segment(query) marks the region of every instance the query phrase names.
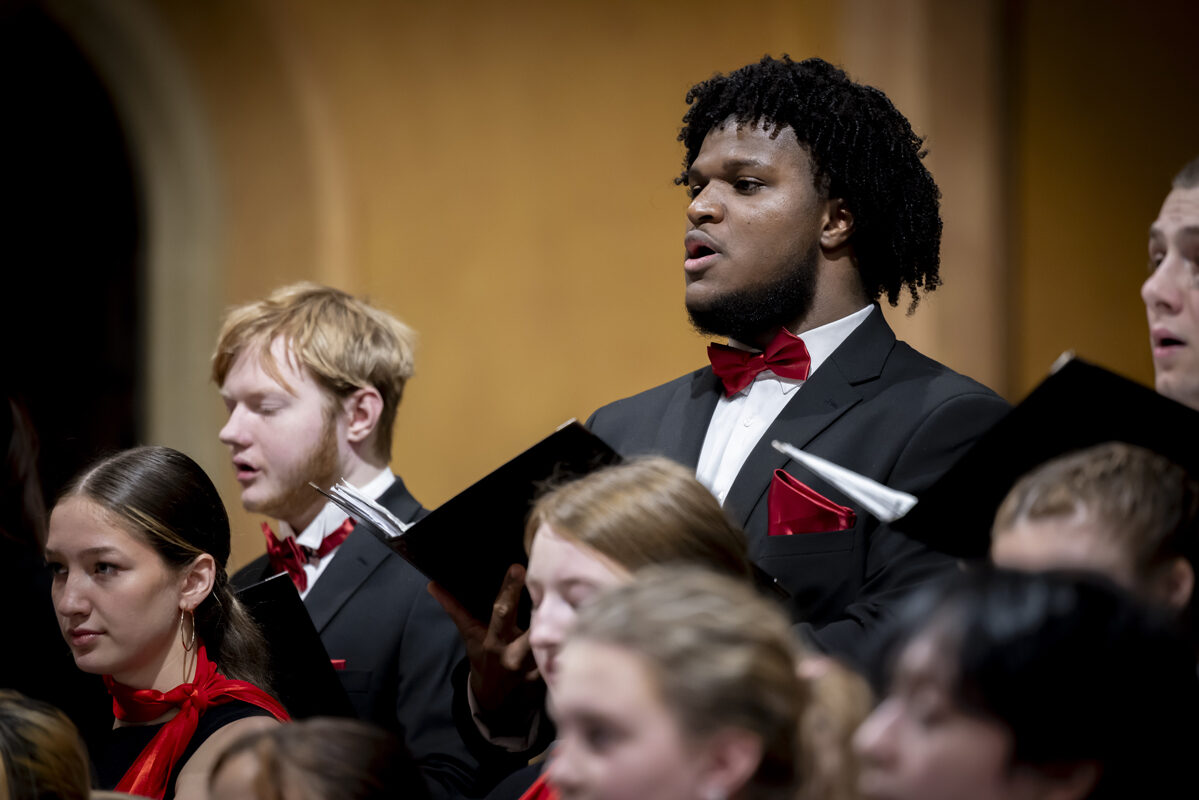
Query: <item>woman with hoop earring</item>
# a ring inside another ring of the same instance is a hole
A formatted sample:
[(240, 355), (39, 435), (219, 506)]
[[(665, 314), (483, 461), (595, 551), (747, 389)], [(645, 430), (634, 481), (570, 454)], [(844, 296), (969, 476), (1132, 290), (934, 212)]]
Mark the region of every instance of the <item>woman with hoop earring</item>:
[(86, 469), (66, 489), (51, 513), (45, 555), (53, 573), (52, 595), (60, 627), (80, 670), (103, 675), (113, 701), (115, 724), (105, 748), (92, 757), (101, 788), (154, 798), (205, 798), (208, 768), (226, 745), (245, 733), (289, 720), (286, 710), (269, 693), (266, 651), (260, 631), (229, 588), (226, 567), (231, 545), (228, 518), (215, 487), (197, 464), (180, 452), (164, 447), (140, 447), (118, 453)]

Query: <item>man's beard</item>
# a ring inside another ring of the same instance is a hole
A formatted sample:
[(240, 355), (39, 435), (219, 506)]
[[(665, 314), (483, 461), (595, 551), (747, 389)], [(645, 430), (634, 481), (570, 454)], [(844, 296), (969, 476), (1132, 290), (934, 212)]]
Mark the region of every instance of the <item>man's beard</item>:
[(815, 296), (818, 249), (814, 246), (783, 274), (764, 284), (732, 292), (716, 298), (705, 308), (687, 307), (691, 323), (698, 332), (705, 335), (729, 337), (745, 344), (755, 344), (763, 337), (769, 337), (780, 328), (807, 316)]
[(300, 468), (294, 475), (294, 481), (277, 496), (268, 499), (259, 504), (259, 508), (249, 509), (277, 519), (288, 520), (294, 518), (297, 513), (313, 505), (316, 501), (318, 493), (309, 485), (310, 481), (327, 489), (339, 479), (337, 425), (332, 413), (326, 412), (320, 438), (306, 456)]

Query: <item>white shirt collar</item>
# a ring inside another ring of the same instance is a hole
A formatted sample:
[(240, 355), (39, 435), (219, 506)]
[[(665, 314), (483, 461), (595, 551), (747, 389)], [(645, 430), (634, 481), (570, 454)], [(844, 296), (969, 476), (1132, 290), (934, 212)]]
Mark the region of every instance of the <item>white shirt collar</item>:
[[(331, 502), (327, 502), (311, 523), (301, 532), (296, 537), (297, 544), (315, 549), (319, 547), (325, 536), (340, 527), (347, 518), (345, 512)], [(389, 468), (384, 468), (373, 478), (358, 488), (366, 497), (377, 500), (395, 481), (395, 477)], [(294, 531), (286, 522), (279, 521), (281, 536), (293, 535)]]

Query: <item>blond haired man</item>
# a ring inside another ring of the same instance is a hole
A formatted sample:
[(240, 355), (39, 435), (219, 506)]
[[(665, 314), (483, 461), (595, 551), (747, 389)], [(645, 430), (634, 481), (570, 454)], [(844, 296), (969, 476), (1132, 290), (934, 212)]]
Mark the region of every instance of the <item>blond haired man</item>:
[(344, 292), (309, 282), (280, 288), (265, 299), (232, 309), (224, 322), (212, 361), (212, 374), (229, 413), (218, 437), (229, 447), (245, 509), (278, 519), (277, 531), (264, 525), (268, 553), (239, 571), (232, 580), (239, 588), (284, 571), (291, 576), (360, 716), (399, 733), (419, 764), (435, 796), (452, 796), (470, 787), (476, 767), (453, 725), (448, 676), (463, 654), (453, 623), (426, 592), (426, 578), (364, 530), (360, 530), (307, 484), (330, 485), (344, 477), (404, 521), (414, 521), (427, 513), (389, 468), (393, 422), (407, 381), (413, 371), (413, 331), (393, 317)]

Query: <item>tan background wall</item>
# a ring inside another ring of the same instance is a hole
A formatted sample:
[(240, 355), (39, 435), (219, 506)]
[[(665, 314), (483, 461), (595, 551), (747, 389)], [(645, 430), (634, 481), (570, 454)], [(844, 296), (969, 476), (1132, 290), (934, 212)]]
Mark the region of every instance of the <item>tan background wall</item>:
[(1014, 385), (1021, 393), (1032, 387), (1056, 356), (1066, 349), (1149, 384), (1153, 375), (1140, 286), (1147, 274), (1147, 231), (1169, 189), (1170, 178), (1189, 160), (1199, 155), (1199, 71), (1195, 66), (1193, 40), (1199, 24), (1199, 4), (1179, 0), (1147, 4), (1069, 2), (1026, 2), (1013, 39), (1013, 121), (1010, 145), (1013, 149), (1014, 268), (1018, 276), (1011, 328)]
[[(1146, 380), (1150, 377), (1139, 299), (1145, 233), (1170, 175), (1195, 149), (1196, 111), (1177, 108), (1179, 96), (1194, 97), (1194, 71), (1183, 76), (1189, 27), (1170, 18), (1196, 16), (1182, 3), (1158, 5), (1150, 20), (1130, 4), (1048, 3), (864, 0), (842, 2), (589, 2), (435, 3), (295, 0), (140, 0), (97, 9), (82, 0), (50, 3), (91, 53), (130, 122), (148, 178), (151, 289), (147, 440), (181, 446), (213, 472), (234, 516), (236, 564), (261, 551), (254, 521), (240, 512), (226, 455), (214, 436), (224, 413), (205, 373), (208, 351), (222, 309), (294, 280), (314, 279), (367, 295), (421, 331), (418, 371), (399, 414), (394, 465), (425, 505), (435, 506), (568, 418), (702, 364), (702, 341), (688, 328), (681, 302), (682, 191), (671, 184), (682, 157), (675, 137), (690, 84), (769, 53), (824, 57), (887, 91), (929, 141), (929, 165), (944, 190), (944, 286), (911, 317), (889, 312), (904, 339), (1017, 399), (1066, 346)], [(1190, 124), (1160, 125), (1178, 113)]]

